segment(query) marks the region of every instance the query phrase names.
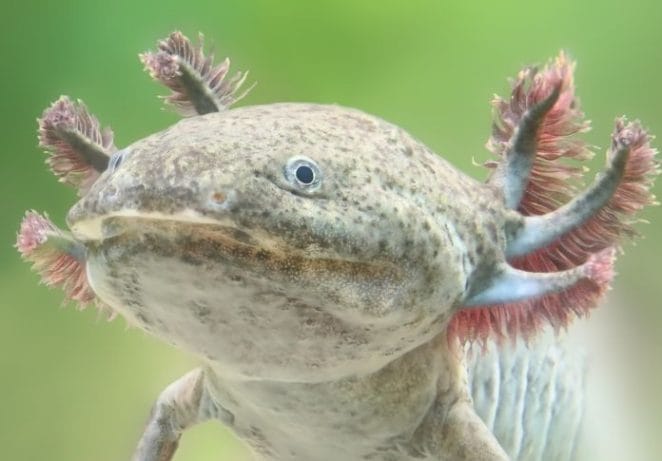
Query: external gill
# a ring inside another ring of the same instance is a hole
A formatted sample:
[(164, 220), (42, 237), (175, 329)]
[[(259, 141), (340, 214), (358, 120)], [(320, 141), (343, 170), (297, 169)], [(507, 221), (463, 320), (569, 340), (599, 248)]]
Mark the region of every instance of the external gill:
[(85, 248), (67, 232), (56, 227), (46, 215), (41, 215), (34, 211), (28, 211), (23, 220), (17, 238), (16, 247), (24, 259), (32, 263), (34, 270), (40, 275), (42, 282), (48, 286), (60, 288), (64, 291), (67, 300), (75, 301), (81, 309), (92, 303), (96, 304), (100, 311), (107, 314), (109, 319), (114, 318), (115, 314), (109, 307), (98, 301), (88, 282), (85, 269)]
[(521, 70), (513, 83), (511, 95), (508, 99), (497, 97), (493, 100), (494, 118), (492, 133), (487, 143), (487, 148), (499, 157), (499, 161), (485, 163), (494, 170), (489, 182), (503, 189), (505, 203), (508, 208), (515, 209), (526, 215), (541, 214), (557, 208), (576, 194), (576, 181), (581, 179), (584, 169), (578, 165), (572, 165), (564, 160), (587, 160), (593, 155), (581, 138), (574, 135), (590, 130), (590, 125), (585, 119), (575, 95), (573, 75), (575, 64), (562, 52), (556, 59), (542, 68), (528, 67)]
[(591, 256), (587, 262), (577, 267), (563, 271), (555, 272), (532, 273), (516, 269), (507, 264), (501, 265), (487, 281), (484, 285), (476, 289), (474, 294), (468, 296), (461, 305), (465, 307), (480, 306), (503, 303), (514, 303), (566, 290), (574, 286), (580, 281), (585, 280), (601, 285), (609, 284), (613, 276), (612, 268), (615, 252), (613, 247)]
[(230, 65), (229, 58), (224, 59), (219, 65), (214, 66), (213, 55), (207, 56), (203, 53), (202, 35), (200, 35), (200, 46), (194, 46), (189, 39), (180, 32), (176, 31), (170, 34), (166, 39), (158, 42), (158, 52), (147, 52), (140, 55), (141, 60), (152, 77), (172, 90), (172, 94), (164, 98), (167, 102), (172, 105), (184, 116), (201, 115), (212, 112), (217, 112), (225, 110), (242, 98), (251, 90), (252, 86), (242, 92), (238, 93), (248, 74), (247, 72), (238, 72), (233, 77), (226, 79)]
[(86, 304), (93, 300), (95, 296), (88, 284), (85, 274), (85, 248), (79, 243), (67, 232), (56, 227), (46, 215), (41, 215), (33, 211), (28, 211), (23, 219), (17, 238), (16, 246), (23, 258), (33, 263), (33, 269), (40, 274), (44, 283), (49, 286), (54, 286), (63, 289), (67, 297), (82, 304)]
[[(554, 211), (543, 215), (524, 217), (512, 224), (517, 227), (511, 232), (507, 232), (506, 256), (512, 258), (528, 254), (555, 241), (570, 231), (582, 225), (598, 212), (602, 208), (609, 203), (624, 177), (631, 149), (631, 144), (639, 140), (624, 139), (618, 131), (614, 136), (613, 150), (608, 157), (610, 161), (610, 165), (597, 179), (591, 187), (566, 204)], [(640, 128), (639, 132), (644, 133)]]
[(541, 122), (558, 100), (562, 90), (563, 81), (559, 81), (548, 96), (530, 109), (526, 111), (515, 131), (511, 147), (507, 152), (504, 159), (502, 171), (503, 179), (504, 199), (507, 207), (513, 209), (517, 207), (521, 201), (527, 186), (535, 158), (538, 145), (538, 132), (541, 127)]
[(113, 141), (113, 131), (108, 127), (101, 129), (98, 119), (88, 111), (85, 105), (80, 101), (73, 102), (67, 96), (62, 96), (45, 110), (38, 120), (39, 127), (38, 131), (39, 145), (46, 150), (49, 155), (47, 162), (52, 172), (63, 182), (70, 184), (79, 189), (79, 195), (84, 195), (101, 173), (107, 168), (110, 156), (116, 151)]
[(546, 324), (556, 329), (566, 327), (574, 317), (583, 315), (593, 308), (610, 285), (613, 274), (614, 250), (624, 237), (636, 235), (632, 226), (639, 211), (656, 200), (649, 190), (660, 171), (655, 150), (650, 146), (651, 137), (638, 122), (626, 122), (624, 118), (617, 119), (608, 156), (608, 167), (587, 190), (578, 194), (576, 188), (581, 179), (583, 167), (569, 164), (566, 160), (586, 160), (592, 155), (583, 142), (574, 136), (589, 129), (574, 94), (573, 76), (574, 64), (562, 54), (542, 69), (526, 68), (518, 75), (509, 100), (495, 99), (495, 120), (488, 148), (500, 157), (500, 161), (487, 164), (494, 169), (488, 183), (501, 190), (505, 206), (513, 210), (505, 225), (507, 262), (471, 282), (463, 308), (454, 316), (448, 328), (449, 338), (458, 338), (463, 342), (475, 339), (529, 337)]

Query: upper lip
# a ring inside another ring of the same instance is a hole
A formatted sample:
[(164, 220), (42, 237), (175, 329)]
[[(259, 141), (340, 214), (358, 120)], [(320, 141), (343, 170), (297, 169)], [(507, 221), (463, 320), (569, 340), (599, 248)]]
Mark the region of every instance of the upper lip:
[[(225, 217), (237, 204), (237, 194), (234, 188), (217, 188), (201, 193), (199, 202), (189, 191), (185, 195), (182, 191), (187, 189), (175, 188), (171, 190), (151, 190), (144, 193), (126, 197), (118, 193), (112, 188), (105, 191), (92, 191), (71, 208), (67, 217), (67, 222), (74, 236), (81, 240), (101, 240), (108, 237), (105, 221), (112, 218), (143, 219), (162, 221), (177, 221), (201, 224), (224, 224)], [(169, 199), (165, 203), (165, 211), (151, 211), (158, 208), (160, 196)]]
[[(156, 212), (141, 212), (137, 210), (119, 210), (103, 215), (93, 215), (87, 218), (75, 219), (71, 219), (71, 212), (68, 220), (70, 229), (73, 234), (78, 240), (87, 241), (96, 240), (98, 241), (113, 237), (123, 232), (123, 228), (122, 223), (126, 224), (126, 220), (132, 220), (133, 222), (162, 221), (178, 222), (194, 224), (223, 225), (222, 221), (216, 218), (211, 218), (192, 210), (183, 210), (168, 215)], [(118, 227), (113, 227), (109, 226), (111, 219)]]

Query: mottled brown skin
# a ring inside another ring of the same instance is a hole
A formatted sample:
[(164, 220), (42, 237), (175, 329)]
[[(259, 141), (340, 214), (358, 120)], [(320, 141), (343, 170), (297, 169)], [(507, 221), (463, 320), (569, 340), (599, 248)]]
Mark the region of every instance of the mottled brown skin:
[[(73, 235), (86, 245), (88, 280), (99, 299), (145, 330), (207, 359), (207, 366), (200, 378), (208, 398), (206, 412), (217, 414), (264, 459), (299, 460), (507, 459), (505, 454), (471, 408), (461, 354), (450, 349), (443, 330), (466, 296), (504, 257), (506, 211), (492, 186), (481, 184), (460, 173), (398, 127), (358, 111), (334, 106), (295, 104), (278, 104), (237, 109), (186, 119), (125, 149), (121, 165), (106, 170), (67, 216)], [(318, 164), (320, 183), (314, 188), (299, 187), (287, 177), (288, 159), (304, 156)], [(202, 408), (199, 396), (179, 404)]]

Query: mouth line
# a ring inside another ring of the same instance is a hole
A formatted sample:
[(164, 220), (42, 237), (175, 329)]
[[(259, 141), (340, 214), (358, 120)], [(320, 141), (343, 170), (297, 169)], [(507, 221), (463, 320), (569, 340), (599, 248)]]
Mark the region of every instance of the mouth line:
[(103, 218), (102, 230), (105, 236), (93, 242), (102, 245), (106, 243), (114, 244), (124, 238), (132, 240), (137, 238), (163, 239), (169, 248), (169, 255), (185, 254), (190, 258), (201, 260), (216, 260), (234, 263), (248, 270), (256, 272), (275, 272), (292, 276), (308, 277), (314, 275), (338, 276), (370, 280), (377, 278), (400, 279), (403, 275), (399, 269), (391, 264), (382, 264), (376, 261), (358, 261), (344, 258), (334, 255), (312, 255), (299, 249), (292, 248), (274, 237), (266, 235), (255, 236), (238, 228), (230, 220), (226, 223), (210, 218), (199, 220), (187, 219), (183, 220), (175, 219), (177, 215), (161, 216), (149, 216), (142, 213), (140, 217), (114, 214)]
[[(99, 242), (111, 238), (124, 232), (126, 228), (148, 223), (165, 223), (199, 225), (212, 225), (229, 227), (230, 219), (225, 223), (221, 220), (207, 217), (193, 210), (184, 210), (171, 214), (165, 214), (157, 212), (145, 212), (134, 210), (119, 210), (109, 214), (97, 216), (93, 218), (79, 221), (69, 224), (70, 230), (76, 239), (83, 242), (95, 241)], [(118, 224), (113, 226), (113, 222)]]

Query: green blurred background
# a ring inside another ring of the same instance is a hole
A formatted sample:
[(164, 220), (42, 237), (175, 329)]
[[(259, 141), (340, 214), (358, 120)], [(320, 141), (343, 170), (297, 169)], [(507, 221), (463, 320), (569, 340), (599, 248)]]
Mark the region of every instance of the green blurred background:
[[(490, 97), (508, 90), (506, 79), (525, 64), (543, 61), (565, 48), (578, 60), (577, 82), (584, 109), (595, 124), (587, 139), (596, 146), (607, 147), (614, 117), (623, 113), (642, 119), (652, 132), (662, 133), (662, 50), (662, 4), (658, 1), (545, 2), (305, 1), (232, 0), (196, 1), (73, 1), (41, 2), (4, 2), (0, 22), (2, 70), (0, 76), (3, 149), (0, 188), (0, 434), (1, 460), (112, 461), (128, 459), (152, 402), (164, 386), (195, 365), (195, 360), (136, 330), (127, 330), (122, 319), (106, 324), (92, 309), (82, 312), (60, 306), (62, 293), (45, 289), (12, 248), (18, 223), (28, 207), (47, 212), (62, 226), (65, 214), (76, 199), (75, 192), (58, 184), (44, 166), (44, 156), (36, 146), (35, 117), (62, 93), (83, 99), (104, 124), (112, 125), (119, 147), (172, 124), (178, 117), (162, 108), (155, 95), (166, 93), (142, 72), (136, 54), (154, 46), (155, 41), (178, 27), (191, 37), (201, 30), (220, 55), (232, 56), (234, 69), (248, 69), (258, 85), (242, 105), (281, 101), (316, 101), (354, 106), (400, 124), (468, 173), (481, 178), (485, 172), (471, 163), (489, 158), (483, 146), (490, 132)], [(625, 388), (640, 409), (641, 441), (648, 453), (661, 453), (662, 389), (662, 331), (660, 263), (662, 244), (662, 211), (658, 207), (645, 213), (651, 224), (640, 228), (647, 235), (620, 258), (611, 309), (617, 309), (618, 327), (609, 331), (611, 345), (624, 352), (634, 386)], [(186, 434), (176, 460), (245, 460), (245, 452), (220, 426), (208, 423)]]

